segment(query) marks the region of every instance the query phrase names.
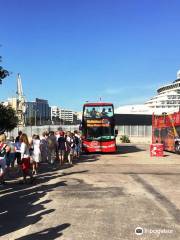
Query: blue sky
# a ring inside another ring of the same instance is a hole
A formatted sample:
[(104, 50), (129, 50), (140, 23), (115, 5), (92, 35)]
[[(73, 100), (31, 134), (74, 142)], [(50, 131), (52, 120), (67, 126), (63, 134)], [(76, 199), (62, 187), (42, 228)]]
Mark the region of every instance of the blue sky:
[(11, 76), (6, 79), (0, 87), (0, 101), (16, 94), (16, 77), (19, 72), (23, 81), (24, 94), (29, 101), (36, 97), (47, 99), (51, 105), (57, 105), (76, 110), (81, 110), (84, 101), (96, 101), (101, 97), (103, 101), (111, 101), (117, 106), (121, 105), (142, 103), (155, 94), (158, 87), (176, 79), (176, 73), (180, 66), (180, 33), (179, 29), (180, 17), (179, 11), (180, 7), (180, 0), (71, 0), (0, 0), (1, 17), (0, 54), (3, 58), (2, 66), (12, 72)]

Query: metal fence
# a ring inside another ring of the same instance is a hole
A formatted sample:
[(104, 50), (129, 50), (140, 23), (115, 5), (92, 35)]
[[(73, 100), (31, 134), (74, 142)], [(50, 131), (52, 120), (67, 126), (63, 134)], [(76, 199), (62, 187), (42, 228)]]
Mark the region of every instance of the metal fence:
[(135, 125), (137, 126), (131, 125), (124, 125), (120, 126), (116, 126), (116, 127), (118, 130), (118, 135), (126, 135), (130, 137), (151, 137), (152, 135), (152, 126), (148, 125)]
[[(30, 126), (18, 128), (16, 128), (12, 131), (7, 134), (8, 136), (12, 136), (16, 137), (18, 135), (18, 131), (21, 130), (29, 136), (31, 136), (34, 134), (43, 135), (41, 134), (45, 131), (56, 131), (60, 128), (65, 131), (70, 131), (79, 130), (79, 125), (47, 125), (43, 126)], [(143, 125), (135, 125), (137, 126), (131, 125), (124, 125), (118, 126), (117, 124), (116, 129), (118, 129), (118, 135), (126, 135), (130, 137), (151, 137), (152, 135), (152, 126)]]
[(33, 134), (37, 134), (41, 136), (44, 131), (56, 131), (60, 128), (64, 131), (72, 131), (77, 130), (79, 129), (79, 125), (60, 125), (62, 126), (58, 125), (47, 125), (43, 126), (30, 126), (18, 128), (16, 128), (12, 131), (7, 133), (8, 137), (11, 136), (16, 137), (18, 135), (18, 131), (20, 130), (24, 133), (26, 133), (29, 137), (33, 135)]

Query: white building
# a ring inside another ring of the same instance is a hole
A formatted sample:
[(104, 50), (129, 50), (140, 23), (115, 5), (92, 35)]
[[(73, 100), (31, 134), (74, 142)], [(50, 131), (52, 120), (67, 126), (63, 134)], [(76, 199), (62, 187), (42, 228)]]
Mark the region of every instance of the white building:
[(51, 109), (51, 119), (52, 121), (54, 117), (60, 118), (62, 120), (66, 122), (70, 122), (73, 123), (75, 119), (75, 116), (77, 116), (76, 112), (75, 112), (71, 110), (66, 109), (58, 107), (59, 106), (52, 106)]
[(3, 102), (3, 105), (6, 106), (11, 106), (16, 112), (17, 108), (17, 98), (15, 97), (11, 97), (13, 98), (8, 98), (7, 101)]
[(60, 119), (62, 119), (64, 121), (71, 122), (72, 123), (74, 119), (74, 112), (72, 110), (64, 109), (60, 109)]
[(82, 121), (82, 112), (78, 112), (76, 113), (77, 115), (77, 120)]
[(56, 117), (60, 118), (60, 108), (57, 106), (51, 106), (51, 120), (55, 117), (56, 119)]

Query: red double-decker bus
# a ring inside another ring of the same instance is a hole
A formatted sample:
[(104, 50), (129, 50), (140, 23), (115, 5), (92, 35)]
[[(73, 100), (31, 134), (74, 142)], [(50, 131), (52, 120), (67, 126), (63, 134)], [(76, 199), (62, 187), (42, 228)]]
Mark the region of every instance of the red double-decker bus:
[(115, 129), (114, 108), (113, 104), (111, 103), (103, 103), (99, 102), (101, 103), (88, 103), (84, 104), (83, 108), (82, 125), (81, 130), (82, 128), (82, 150), (85, 152), (116, 152), (116, 138), (117, 132)]
[(152, 120), (152, 142), (155, 143), (162, 143), (164, 147), (164, 150), (180, 153), (180, 112), (176, 112), (178, 113), (158, 115), (153, 115)]

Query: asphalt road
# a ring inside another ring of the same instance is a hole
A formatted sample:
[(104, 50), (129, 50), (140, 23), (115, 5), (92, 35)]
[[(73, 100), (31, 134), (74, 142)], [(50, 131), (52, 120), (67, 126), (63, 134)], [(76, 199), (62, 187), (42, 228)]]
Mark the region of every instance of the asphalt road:
[[(73, 167), (65, 166), (63, 170), (57, 165), (53, 167), (46, 164), (42, 164), (39, 175), (36, 179), (34, 185), (22, 185), (18, 184), (17, 180), (9, 180), (6, 186), (0, 188), (0, 239), (21, 240), (52, 240), (56, 239), (67, 240), (135, 240), (133, 239), (148, 240), (160, 239), (180, 240), (180, 155), (176, 155), (171, 153), (166, 153), (165, 157), (156, 157), (150, 158), (148, 146), (125, 145), (127, 146), (120, 146), (120, 150), (118, 154), (97, 154), (83, 155), (79, 161), (75, 161)], [(137, 227), (141, 228), (135, 233)]]

